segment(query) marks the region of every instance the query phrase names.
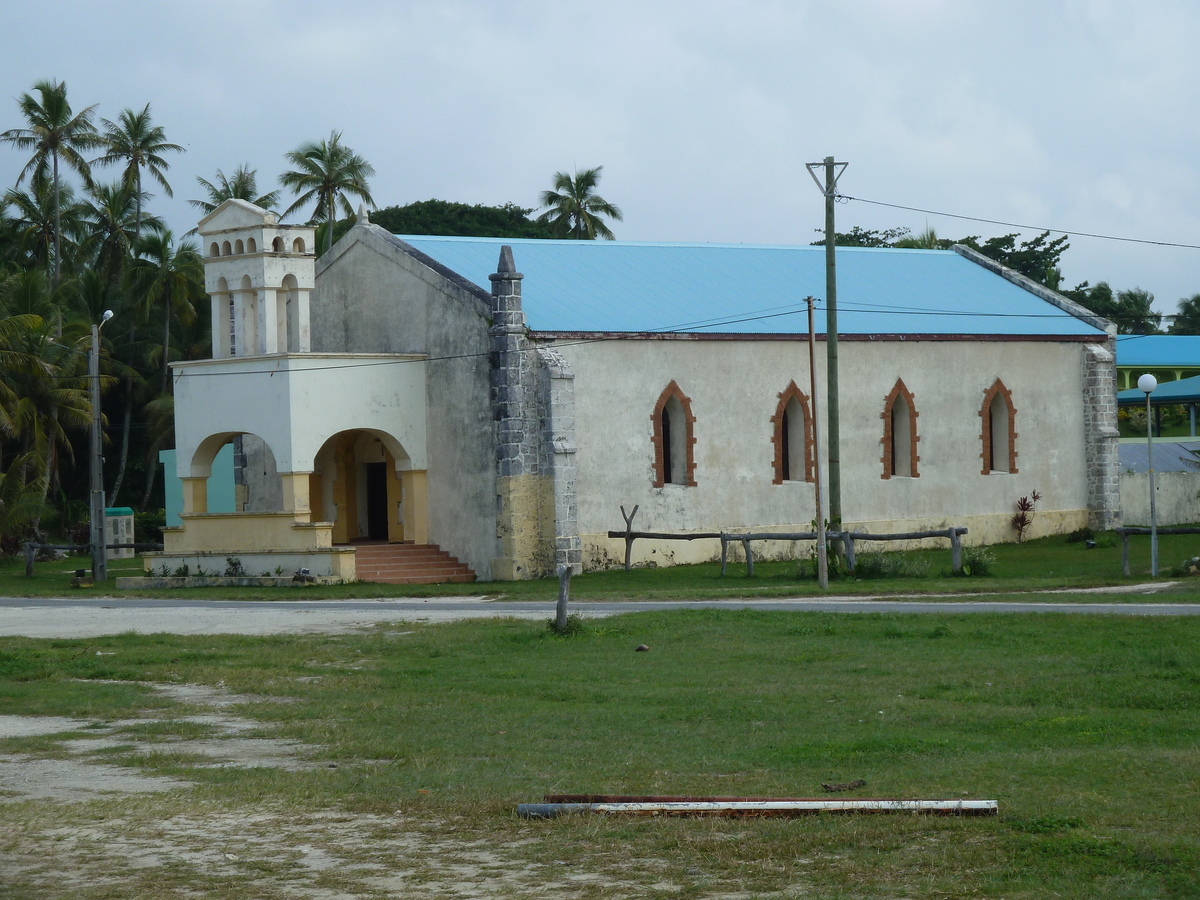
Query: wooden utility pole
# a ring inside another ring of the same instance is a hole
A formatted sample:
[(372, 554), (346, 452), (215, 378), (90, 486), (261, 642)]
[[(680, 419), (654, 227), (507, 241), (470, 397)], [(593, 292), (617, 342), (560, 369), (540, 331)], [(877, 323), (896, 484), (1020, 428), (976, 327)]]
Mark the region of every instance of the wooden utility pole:
[(823, 590), (828, 589), (828, 559), (821, 486), (820, 435), (819, 410), (816, 386), (815, 357), (814, 298), (810, 296), (806, 298), (809, 330), (808, 341), (809, 346), (810, 402), (812, 413), (813, 443), (816, 450), (814, 454), (815, 483), (816, 525), (817, 540), (816, 546), (819, 587)]
[[(822, 163), (812, 163), (805, 165), (825, 197), (826, 308), (827, 381), (829, 517), (836, 530), (840, 528), (842, 517), (840, 474), (840, 445), (837, 308), (836, 289), (836, 240), (834, 207), (837, 195), (836, 184), (848, 163), (834, 161), (834, 156), (827, 156)], [(816, 168), (824, 168), (824, 185), (817, 176)]]

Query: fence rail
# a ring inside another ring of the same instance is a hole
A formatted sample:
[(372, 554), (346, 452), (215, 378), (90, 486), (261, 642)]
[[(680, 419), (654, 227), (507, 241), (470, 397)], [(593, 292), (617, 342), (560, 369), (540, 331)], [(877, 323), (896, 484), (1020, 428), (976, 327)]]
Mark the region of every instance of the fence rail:
[[(721, 543), (721, 576), (726, 576), (729, 542), (741, 542), (746, 557), (748, 578), (754, 575), (753, 541), (817, 541), (816, 532), (783, 533), (779, 532), (751, 532), (747, 533), (711, 532), (670, 533), (658, 532), (637, 532), (632, 530), (632, 520), (638, 509), (635, 505), (632, 513), (627, 515), (623, 506), (621, 512), (626, 521), (626, 529), (622, 531), (608, 531), (608, 537), (625, 539), (625, 570), (630, 571), (633, 542), (639, 539), (676, 540), (719, 539)], [(952, 527), (947, 529), (901, 533), (879, 534), (850, 531), (826, 531), (827, 542), (840, 541), (845, 549), (848, 571), (853, 573), (855, 566), (856, 542), (867, 541), (883, 542), (943, 538), (950, 541), (952, 568), (956, 573), (962, 571), (962, 549), (961, 536), (968, 533), (967, 527)]]
[[(33, 577), (34, 563), (37, 553), (44, 550), (90, 551), (92, 546), (90, 543), (82, 544), (56, 544), (33, 542), (25, 542), (23, 546), (25, 559), (25, 577)], [(106, 544), (105, 549), (133, 549), (137, 551), (150, 550), (164, 550), (163, 543), (145, 542), (137, 543), (120, 543)]]
[[(1129, 538), (1134, 535), (1148, 535), (1152, 533), (1149, 527), (1118, 527), (1113, 530), (1122, 538), (1122, 569), (1125, 576), (1130, 576), (1129, 555)], [(1156, 533), (1162, 535), (1200, 534), (1200, 527), (1172, 527), (1155, 529)]]

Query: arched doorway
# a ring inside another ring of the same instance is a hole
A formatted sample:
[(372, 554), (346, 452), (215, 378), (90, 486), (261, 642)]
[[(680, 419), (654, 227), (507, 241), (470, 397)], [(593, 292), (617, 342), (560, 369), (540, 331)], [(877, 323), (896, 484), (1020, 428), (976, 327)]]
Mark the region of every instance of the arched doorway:
[(408, 456), (398, 441), (383, 432), (371, 429), (356, 429), (338, 433), (327, 440), (316, 454), (309, 492), (313, 520), (331, 522), (334, 544), (343, 544), (366, 541), (386, 541), (392, 543), (427, 540), (424, 473), (407, 469)]

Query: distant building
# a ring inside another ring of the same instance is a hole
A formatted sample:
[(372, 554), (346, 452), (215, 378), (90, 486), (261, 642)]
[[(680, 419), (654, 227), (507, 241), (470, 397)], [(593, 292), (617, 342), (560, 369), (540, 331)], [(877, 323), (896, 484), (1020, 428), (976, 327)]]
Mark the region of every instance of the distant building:
[[(168, 562), (239, 555), (247, 572), (304, 565), (315, 574), (364, 575), (355, 551), (367, 541), (437, 545), (487, 580), (538, 577), (563, 564), (599, 568), (621, 559), (624, 545), (606, 533), (624, 526), (619, 507), (639, 506), (635, 528), (663, 532), (734, 530), (805, 531), (814, 515), (814, 435), (803, 298), (824, 295), (824, 248), (397, 237), (363, 220), (318, 261), (312, 256), (312, 229), (277, 225), (274, 216), (243, 201), (228, 201), (200, 222), (213, 319), (213, 360), (175, 364), (177, 471), (183, 482), (182, 526), (165, 534)], [(967, 525), (971, 543), (1009, 540), (1015, 499), (1038, 490), (1037, 534), (1114, 525), (1119, 512), (1112, 326), (1082, 308), (973, 252), (845, 248), (838, 251), (842, 494), (846, 525), (886, 532)], [(238, 512), (206, 513), (207, 478), (216, 451), (243, 435)], [(646, 542), (636, 544), (635, 562), (666, 564), (714, 558), (717, 542)], [(824, 421), (824, 335), (818, 346), (818, 412)]]

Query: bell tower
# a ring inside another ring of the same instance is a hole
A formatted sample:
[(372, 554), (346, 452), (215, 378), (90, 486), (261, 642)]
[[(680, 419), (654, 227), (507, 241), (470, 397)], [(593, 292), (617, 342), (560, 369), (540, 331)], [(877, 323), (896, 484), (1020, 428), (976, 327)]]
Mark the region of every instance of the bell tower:
[(212, 358), (309, 352), (311, 345), (309, 302), (315, 279), (315, 228), (308, 226), (279, 225), (277, 215), (244, 200), (227, 200), (198, 222), (197, 230), (202, 240), (206, 289), (212, 300)]

